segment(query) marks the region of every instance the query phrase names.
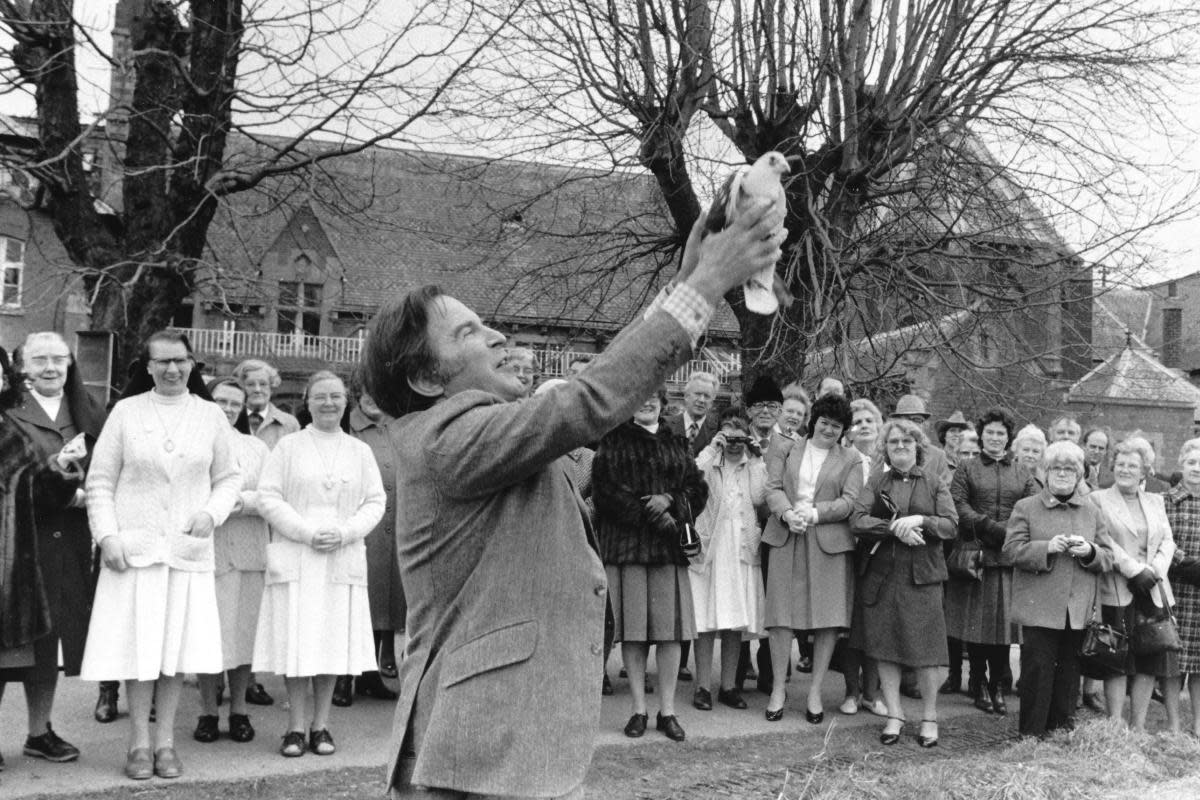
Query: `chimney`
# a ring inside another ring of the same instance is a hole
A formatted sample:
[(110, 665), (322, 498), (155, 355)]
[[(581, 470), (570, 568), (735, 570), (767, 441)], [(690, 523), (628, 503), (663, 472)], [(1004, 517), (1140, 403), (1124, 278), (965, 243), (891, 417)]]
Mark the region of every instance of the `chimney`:
[(1164, 365), (1173, 369), (1182, 368), (1182, 329), (1183, 325), (1182, 316), (1182, 308), (1178, 307), (1176, 302), (1171, 304), (1177, 307), (1164, 307), (1162, 311), (1162, 339), (1161, 360)]

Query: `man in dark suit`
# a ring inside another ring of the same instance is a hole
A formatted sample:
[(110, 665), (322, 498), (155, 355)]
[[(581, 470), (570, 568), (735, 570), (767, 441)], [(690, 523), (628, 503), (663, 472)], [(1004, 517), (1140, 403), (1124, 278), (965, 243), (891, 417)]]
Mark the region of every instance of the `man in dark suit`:
[[(91, 610), (91, 536), (81, 488), (68, 508), (35, 495), (34, 508), (38, 564), (50, 612), (51, 632), (33, 643), (33, 664), (23, 678), (28, 713), (29, 733), (24, 748), (24, 754), (58, 763), (78, 759), (79, 749), (58, 737), (51, 727), (51, 714), (57, 685), (60, 644), (63, 658), (63, 672), (70, 677), (79, 674)], [(40, 454), (48, 460), (81, 432), (84, 436), (89, 454), (104, 422), (103, 408), (88, 394), (78, 376), (70, 350), (60, 334), (53, 332), (30, 333), (21, 349), (21, 365), (31, 387), (20, 405), (8, 412), (10, 419), (27, 434)]]
[(1083, 436), (1081, 440), (1085, 455), (1085, 474), (1084, 479), (1090, 489), (1094, 490), (1111, 487), (1115, 482), (1111, 469), (1108, 464), (1108, 455), (1110, 444), (1110, 434), (1102, 428), (1091, 428)]
[(388, 428), (397, 450), (397, 550), (408, 602), (409, 644), (402, 667), (387, 786), (394, 797), (450, 800), (481, 796), (578, 798), (591, 756), (601, 701), (597, 681), (601, 666), (606, 584), (604, 568), (589, 543), (591, 532), (566, 454), (620, 424), (688, 358), (723, 294), (778, 258), (782, 218), (759, 205), (724, 231), (700, 241), (703, 218), (691, 234), (677, 282), (580, 375), (540, 395), (514, 402), (523, 392), (519, 379), (503, 367), (505, 338), (463, 304), (429, 285), (384, 308), (374, 321), (364, 357), (365, 386), (382, 410), (398, 418)]
[(693, 455), (697, 455), (710, 442), (720, 427), (718, 414), (713, 409), (719, 382), (714, 374), (706, 372), (696, 372), (691, 374), (685, 386), (683, 407), (680, 413), (666, 417), (664, 421), (673, 432), (688, 439)]

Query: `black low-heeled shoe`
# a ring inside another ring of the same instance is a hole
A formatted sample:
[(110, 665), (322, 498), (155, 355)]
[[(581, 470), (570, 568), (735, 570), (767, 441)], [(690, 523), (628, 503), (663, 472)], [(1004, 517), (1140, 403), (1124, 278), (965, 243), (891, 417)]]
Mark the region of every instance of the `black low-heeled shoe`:
[(748, 706), (739, 689), (735, 688), (729, 689), (719, 689), (717, 697), (718, 702), (728, 707), (740, 710), (748, 708)]
[(888, 716), (887, 719), (901, 722), (901, 730), (895, 733), (881, 732), (879, 739), (881, 744), (888, 746), (897, 744), (903, 731), (903, 727), (906, 720), (898, 717)]
[(681, 742), (685, 740), (686, 735), (675, 715), (663, 715), (660, 711), (656, 718), (656, 729), (661, 732), (674, 741)]
[(631, 738), (639, 738), (643, 736), (646, 730), (649, 716), (645, 713), (636, 713), (632, 715), (624, 728), (624, 735)]
[(822, 723), (824, 718), (824, 714), (823, 710), (819, 712), (813, 712), (806, 708), (805, 715), (806, 721), (811, 724), (818, 725)]
[(193, 733), (193, 738), (197, 741), (203, 743), (209, 743), (216, 742), (219, 738), (219, 721), (217, 716), (213, 715), (203, 715), (199, 716), (197, 725)]
[(919, 746), (923, 748), (931, 748), (938, 745), (938, 741), (937, 720), (927, 720), (923, 719), (921, 722), (922, 726), (926, 725), (930, 725), (934, 726), (934, 732), (933, 736), (926, 736), (922, 733), (918, 733), (916, 737), (916, 741)]

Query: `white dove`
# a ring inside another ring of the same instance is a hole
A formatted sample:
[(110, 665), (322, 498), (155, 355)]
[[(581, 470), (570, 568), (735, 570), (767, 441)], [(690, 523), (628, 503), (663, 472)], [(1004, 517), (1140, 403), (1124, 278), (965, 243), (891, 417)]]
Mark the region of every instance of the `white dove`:
[[(769, 151), (761, 156), (749, 167), (743, 166), (729, 176), (718, 191), (711, 206), (706, 223), (706, 230), (715, 234), (735, 222), (738, 214), (758, 198), (767, 198), (773, 200), (781, 217), (786, 213), (786, 196), (781, 177), (791, 172), (785, 157), (777, 151)], [(764, 315), (774, 314), (780, 305), (791, 306), (792, 296), (771, 265), (743, 285), (746, 306), (749, 311)]]

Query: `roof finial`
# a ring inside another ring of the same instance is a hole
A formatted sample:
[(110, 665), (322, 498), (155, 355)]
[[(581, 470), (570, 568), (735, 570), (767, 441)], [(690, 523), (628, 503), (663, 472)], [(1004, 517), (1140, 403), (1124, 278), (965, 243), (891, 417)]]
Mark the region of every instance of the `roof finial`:
[(1126, 348), (1132, 348), (1133, 344), (1133, 336), (1131, 330), (1126, 327), (1125, 332)]

